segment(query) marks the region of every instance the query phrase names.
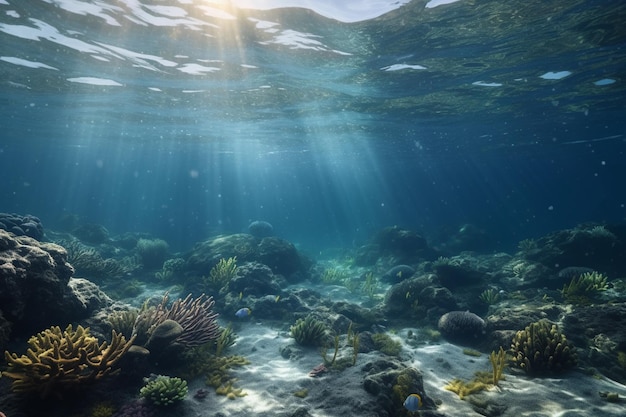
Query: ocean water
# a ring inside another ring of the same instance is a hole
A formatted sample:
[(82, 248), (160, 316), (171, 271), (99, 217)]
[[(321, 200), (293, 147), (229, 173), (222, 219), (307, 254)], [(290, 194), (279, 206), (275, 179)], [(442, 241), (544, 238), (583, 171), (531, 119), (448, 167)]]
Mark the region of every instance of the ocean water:
[(244, 232), (253, 219), (272, 222), (276, 233), (314, 254), (361, 243), (382, 227), (397, 225), (423, 233), (431, 242), (442, 241), (468, 223), (487, 232), (493, 250), (511, 250), (520, 241), (583, 222), (617, 222), (625, 219), (625, 122), (626, 2), (588, 1), (431, 1), (315, 3), (316, 10), (305, 9), (306, 2), (290, 1), (225, 3), (205, 0), (0, 0), (0, 211), (37, 215), (50, 230), (59, 227), (68, 215), (105, 226), (111, 233), (147, 232), (181, 250), (218, 233)]

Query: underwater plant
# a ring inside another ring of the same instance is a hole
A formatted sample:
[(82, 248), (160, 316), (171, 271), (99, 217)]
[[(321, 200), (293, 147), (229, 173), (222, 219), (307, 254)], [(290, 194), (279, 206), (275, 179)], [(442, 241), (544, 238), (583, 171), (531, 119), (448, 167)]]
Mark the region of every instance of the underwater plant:
[(372, 335), (372, 340), (374, 341), (374, 345), (376, 349), (385, 354), (391, 356), (398, 356), (402, 350), (402, 346), (400, 342), (393, 340), (390, 336), (385, 333), (376, 333)]
[(334, 268), (331, 268), (324, 270), (321, 276), (321, 281), (326, 284), (339, 285), (345, 285), (348, 277), (348, 273), (344, 271)]
[(566, 301), (577, 304), (587, 304), (601, 292), (606, 290), (608, 288), (607, 277), (596, 271), (586, 272), (572, 278), (569, 284), (564, 285), (561, 294)]
[(220, 333), (219, 337), (215, 341), (215, 356), (221, 356), (224, 350), (234, 345), (237, 337), (235, 333), (233, 332), (231, 323), (226, 328), (220, 328)]
[(558, 328), (558, 326), (545, 320), (540, 320), (529, 325), (523, 330), (517, 332), (513, 339), (511, 347), (513, 363), (518, 367), (524, 370), (527, 374), (534, 375), (564, 371), (576, 365), (577, 363), (577, 357), (574, 348)]
[(497, 303), (500, 299), (500, 297), (499, 293), (495, 290), (491, 288), (489, 288), (481, 293), (478, 298), (484, 303), (488, 305), (493, 305)]
[(222, 258), (211, 270), (209, 276), (204, 278), (204, 284), (209, 287), (220, 289), (224, 287), (229, 283), (231, 279), (235, 277), (237, 273), (237, 256), (226, 259)]
[(147, 379), (146, 383), (140, 390), (140, 396), (152, 403), (159, 406), (168, 406), (181, 401), (185, 398), (188, 392), (187, 382), (181, 378), (158, 375), (154, 377)]
[(290, 328), (290, 333), (297, 343), (303, 346), (321, 346), (325, 344), (328, 333), (326, 325), (312, 315), (308, 315), (305, 319), (298, 319)]
[(366, 295), (372, 300), (375, 298), (376, 282), (376, 280), (372, 272), (367, 272), (365, 275), (365, 279), (363, 283), (361, 288), (362, 292)]

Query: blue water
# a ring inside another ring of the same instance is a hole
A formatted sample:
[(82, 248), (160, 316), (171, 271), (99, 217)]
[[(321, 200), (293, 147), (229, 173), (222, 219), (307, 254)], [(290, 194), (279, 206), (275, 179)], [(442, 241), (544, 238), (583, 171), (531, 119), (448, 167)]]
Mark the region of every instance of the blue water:
[(277, 234), (313, 253), (360, 244), (380, 228), (396, 224), (422, 233), (431, 241), (444, 240), (467, 223), (487, 231), (493, 250), (513, 250), (518, 241), (584, 222), (616, 222), (625, 220), (625, 112), (626, 3), (598, 1), (462, 1), (432, 8), (417, 0), (366, 21), (341, 22), (304, 9), (242, 10), (226, 8), (220, 17), (202, 1), (158, 1), (0, 0), (0, 211), (38, 215), (47, 229), (61, 228), (61, 218), (69, 213), (105, 226), (111, 233), (146, 232), (167, 240), (174, 249), (185, 249), (212, 235), (245, 231), (252, 220), (271, 221)]

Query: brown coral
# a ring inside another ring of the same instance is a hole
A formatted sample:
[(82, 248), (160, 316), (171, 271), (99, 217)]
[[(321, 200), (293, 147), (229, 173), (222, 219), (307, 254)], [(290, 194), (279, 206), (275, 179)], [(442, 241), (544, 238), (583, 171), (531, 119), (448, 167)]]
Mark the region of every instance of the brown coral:
[(78, 388), (84, 383), (95, 381), (119, 371), (113, 367), (128, 350), (133, 342), (133, 338), (127, 341), (123, 335), (112, 332), (112, 339), (110, 343), (105, 342), (99, 343), (97, 338), (90, 335), (89, 328), (84, 328), (80, 325), (74, 330), (70, 324), (64, 332), (56, 325), (31, 337), (28, 342), (29, 346), (25, 355), (19, 355), (5, 351), (5, 356), (9, 369), (1, 374), (14, 379), (11, 390), (21, 393), (38, 393), (43, 399), (53, 393), (59, 396), (65, 391)]

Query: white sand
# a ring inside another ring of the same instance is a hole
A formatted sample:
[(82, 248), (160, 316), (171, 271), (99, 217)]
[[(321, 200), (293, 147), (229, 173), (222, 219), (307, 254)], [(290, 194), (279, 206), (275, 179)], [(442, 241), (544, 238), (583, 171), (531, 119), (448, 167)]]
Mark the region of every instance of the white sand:
[[(240, 323), (236, 332), (238, 336), (237, 343), (228, 353), (243, 355), (251, 361), (250, 365), (235, 370), (231, 373), (238, 378), (237, 384), (248, 394), (244, 397), (231, 400), (212, 392), (201, 402), (191, 397), (197, 388), (205, 388), (202, 380), (190, 382), (190, 394), (184, 402), (185, 414), (193, 416), (266, 416), (291, 413), (303, 407), (314, 417), (359, 416), (377, 416), (375, 398), (364, 390), (362, 366), (368, 362), (385, 356), (377, 352), (359, 355), (356, 366), (317, 378), (308, 377), (308, 372), (323, 361), (316, 349), (301, 349), (302, 356), (291, 360), (282, 358), (279, 349), (294, 342), (286, 333), (253, 319), (248, 322)], [(626, 398), (626, 387), (609, 380), (594, 378), (578, 372), (571, 372), (560, 378), (529, 378), (524, 375), (514, 376), (507, 372), (500, 388), (474, 395), (488, 397), (489, 401), (506, 407), (503, 417), (537, 416), (566, 417), (581, 416), (626, 416), (626, 401), (611, 404), (598, 395), (599, 391), (617, 392), (621, 397)], [(471, 379), (475, 371), (491, 369), (487, 355), (476, 358), (463, 354), (461, 347), (444, 342), (415, 348), (405, 345), (401, 358), (422, 372), (426, 394), (441, 403), (437, 411), (450, 417), (477, 416), (469, 400), (460, 400), (456, 394), (442, 389), (452, 378)], [(293, 393), (304, 388), (309, 389), (307, 398), (297, 398)], [(399, 333), (398, 341), (407, 335), (405, 330)]]

